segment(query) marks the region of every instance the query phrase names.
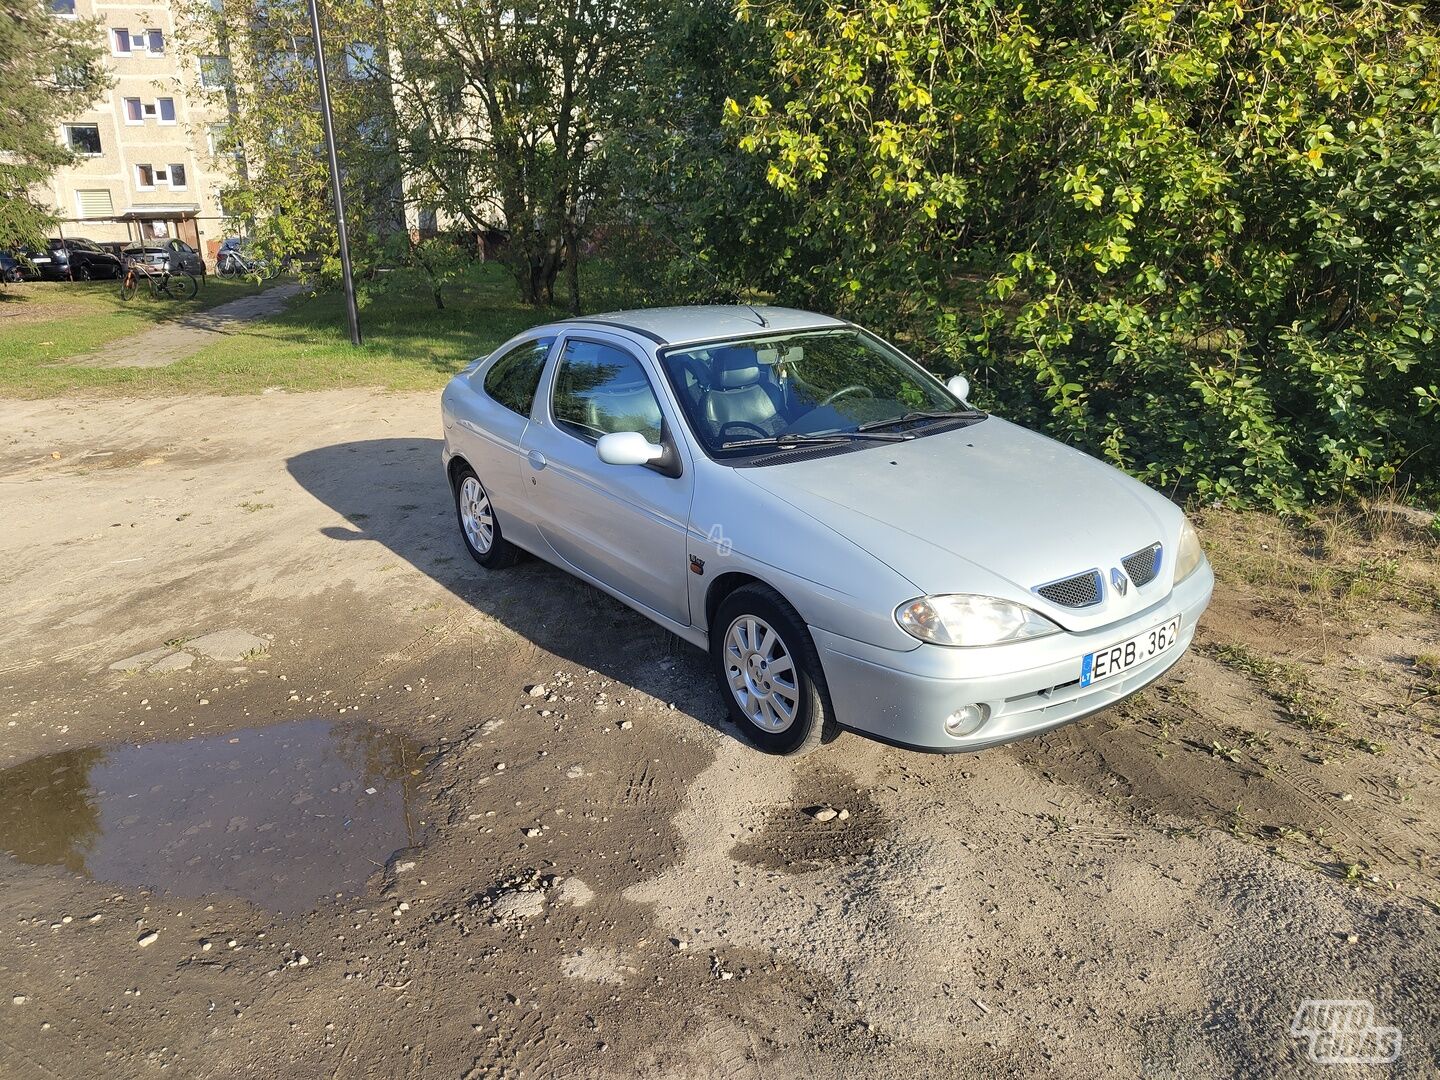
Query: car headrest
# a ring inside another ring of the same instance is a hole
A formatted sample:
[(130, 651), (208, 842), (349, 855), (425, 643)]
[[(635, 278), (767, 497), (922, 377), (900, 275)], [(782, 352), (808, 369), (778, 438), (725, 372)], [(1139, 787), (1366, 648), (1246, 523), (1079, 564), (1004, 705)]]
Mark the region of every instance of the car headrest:
[(761, 373), (756, 351), (753, 347), (721, 347), (712, 351), (715, 386), (721, 389), (733, 389), (752, 385), (759, 381)]

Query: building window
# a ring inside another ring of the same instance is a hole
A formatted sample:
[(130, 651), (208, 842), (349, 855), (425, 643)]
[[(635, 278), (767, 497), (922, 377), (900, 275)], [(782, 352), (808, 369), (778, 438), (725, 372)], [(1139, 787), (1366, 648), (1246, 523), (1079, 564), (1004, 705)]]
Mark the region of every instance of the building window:
[(76, 190), (76, 196), (78, 217), (85, 219), (108, 218), (114, 215), (112, 196), (110, 190)]
[(231, 81), (231, 70), (228, 58), (221, 56), (205, 56), (200, 58), (199, 63), (200, 84), (202, 88), (215, 90), (228, 88)]
[(50, 9), (52, 14), (59, 16), (72, 18), (76, 17), (75, 0), (50, 0)]
[(206, 126), (206, 136), (208, 152), (213, 157), (225, 154), (236, 155), (238, 150), (234, 147), (226, 146), (230, 134), (229, 125), (224, 123), (213, 123)]
[(360, 79), (369, 78), (375, 74), (375, 59), (376, 51), (373, 45), (356, 43), (345, 47), (345, 60), (347, 72), (353, 78)]
[(55, 84), (57, 89), (64, 90), (77, 90), (82, 88), (91, 80), (91, 72), (88, 64), (81, 63), (58, 66), (55, 73)]
[(72, 151), (83, 156), (100, 156), (103, 152), (97, 125), (77, 124), (65, 125), (66, 141)]
[(126, 124), (132, 125), (142, 124), (147, 120), (155, 120), (161, 124), (174, 124), (176, 120), (174, 98), (162, 98), (149, 104), (137, 98), (124, 98)]
[(160, 166), (149, 164), (137, 164), (135, 168), (136, 186), (138, 190), (153, 190), (159, 187), (165, 186), (175, 190), (184, 190), (188, 185), (186, 165), (182, 164), (170, 164), (166, 166)]
[(362, 144), (371, 148), (379, 149), (385, 147), (388, 136), (388, 129), (382, 118), (375, 116), (367, 116), (356, 125), (356, 133)]
[(164, 39), (162, 31), (158, 29), (147, 29), (141, 37), (141, 41), (144, 45), (147, 52), (152, 56), (164, 56)]
[(132, 52), (132, 41), (128, 29), (120, 28), (114, 28), (111, 33), (112, 45), (112, 54), (118, 56), (130, 56)]

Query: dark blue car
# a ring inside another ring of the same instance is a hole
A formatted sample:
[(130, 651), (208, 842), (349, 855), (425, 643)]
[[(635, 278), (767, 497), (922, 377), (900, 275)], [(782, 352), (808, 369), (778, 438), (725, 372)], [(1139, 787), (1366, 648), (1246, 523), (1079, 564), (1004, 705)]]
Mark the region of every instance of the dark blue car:
[(9, 283), (38, 280), (41, 275), (35, 265), (22, 255), (10, 252), (0, 251), (0, 282)]

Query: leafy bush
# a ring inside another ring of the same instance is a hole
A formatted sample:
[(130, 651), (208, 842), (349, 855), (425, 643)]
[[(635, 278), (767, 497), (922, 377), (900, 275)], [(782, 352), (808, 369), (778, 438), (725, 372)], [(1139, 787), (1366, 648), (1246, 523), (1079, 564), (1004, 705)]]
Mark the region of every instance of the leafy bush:
[(1440, 109), (1440, 36), (1424, 8), (1383, 2), (1086, 0), (836, 2), (784, 0), (740, 9), (769, 32), (774, 92), (726, 102), (727, 118), (746, 149), (766, 160), (770, 185), (795, 198), (794, 223), (760, 254), (769, 283), (784, 298), (844, 311), (902, 337), (940, 368), (976, 370), (981, 393), (999, 408), (1096, 452), (1157, 485), (1229, 502), (1286, 507), (1410, 475), (1433, 494), (1440, 474)]

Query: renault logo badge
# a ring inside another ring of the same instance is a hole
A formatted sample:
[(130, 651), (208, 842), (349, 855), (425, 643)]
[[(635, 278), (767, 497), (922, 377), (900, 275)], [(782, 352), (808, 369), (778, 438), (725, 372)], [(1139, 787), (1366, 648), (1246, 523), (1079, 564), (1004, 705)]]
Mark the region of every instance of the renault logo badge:
[(1112, 568), (1110, 577), (1112, 585), (1119, 595), (1124, 596), (1128, 591), (1129, 581), (1125, 574), (1118, 568)]

